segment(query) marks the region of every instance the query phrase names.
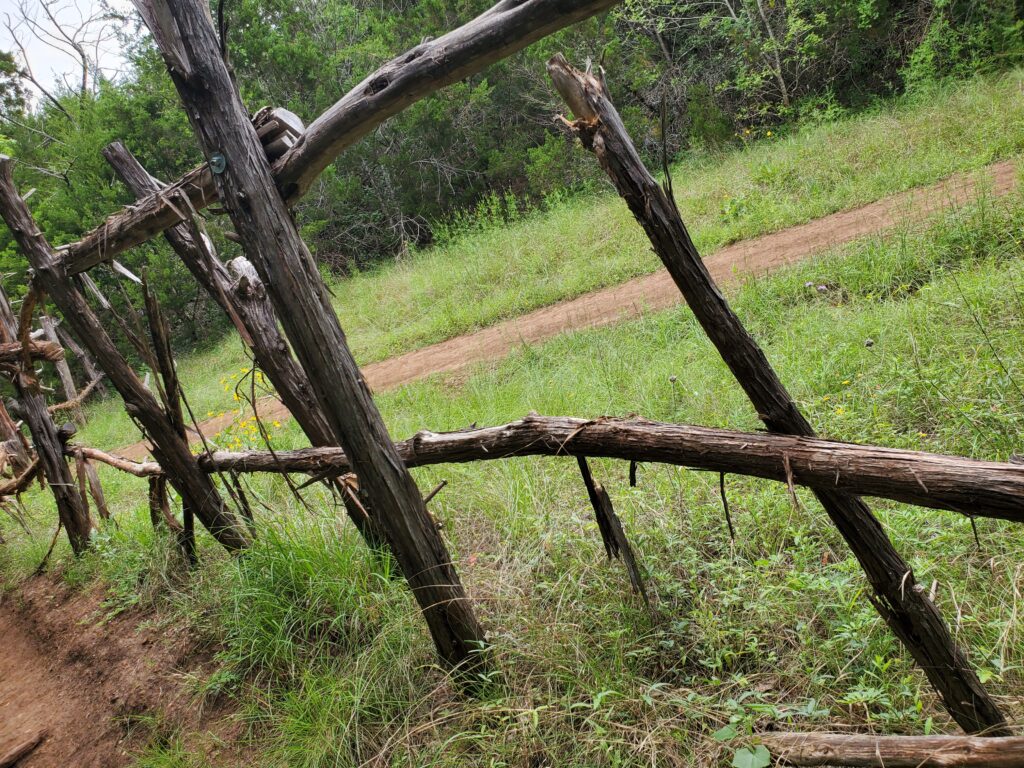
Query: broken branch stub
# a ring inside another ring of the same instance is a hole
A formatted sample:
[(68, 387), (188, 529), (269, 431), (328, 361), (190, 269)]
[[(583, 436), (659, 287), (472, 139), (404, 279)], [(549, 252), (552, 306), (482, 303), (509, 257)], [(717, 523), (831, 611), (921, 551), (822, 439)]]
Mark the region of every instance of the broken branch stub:
[[(610, 98), (602, 73), (598, 76), (573, 68), (559, 53), (548, 62), (548, 71), (556, 88), (578, 117), (568, 124), (585, 148), (593, 153), (649, 239), (697, 319), (770, 431), (804, 437), (814, 437), (813, 429), (797, 407), (762, 350), (738, 318), (711, 277), (691, 239), (675, 203), (644, 166)], [(859, 497), (843, 491), (815, 487), (815, 495), (858, 559), (873, 589), (872, 603), (913, 656), (939, 694), (951, 715), (965, 731), (990, 735), (1008, 735), (1007, 721), (974, 672), (966, 655), (956, 644), (945, 621), (914, 578), (912, 569), (900, 556), (873, 513)]]

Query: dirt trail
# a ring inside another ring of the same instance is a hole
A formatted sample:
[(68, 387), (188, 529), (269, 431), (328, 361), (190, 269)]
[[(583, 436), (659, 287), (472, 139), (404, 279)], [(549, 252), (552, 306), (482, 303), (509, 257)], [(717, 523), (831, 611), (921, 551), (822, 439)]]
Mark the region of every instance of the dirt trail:
[(65, 584), (59, 576), (36, 576), (20, 584), (16, 592), (0, 595), (0, 756), (43, 731), (45, 735), (38, 746), (16, 764), (21, 768), (50, 768), (58, 765), (79, 768), (113, 768), (131, 763), (131, 754), (153, 736), (153, 727), (166, 734), (179, 727), (190, 733), (214, 732), (227, 738), (238, 731), (227, 702), (203, 702), (193, 698), (188, 679), (203, 679), (211, 667), (210, 653), (199, 648), (186, 627), (148, 627), (146, 615), (134, 610), (108, 617), (100, 592), (82, 592)]
[[(373, 391), (393, 388), (436, 373), (455, 371), (480, 362), (500, 359), (520, 345), (540, 342), (563, 332), (615, 323), (679, 304), (683, 299), (666, 271), (661, 271), (524, 314), (483, 329), (363, 367), (364, 377)], [(766, 274), (781, 267), (802, 261), (824, 250), (910, 222), (918, 221), (944, 208), (959, 206), (971, 200), (981, 185), (994, 197), (1004, 196), (1016, 188), (1016, 172), (1013, 163), (1007, 160), (970, 173), (958, 174), (933, 185), (917, 188), (850, 210), (832, 214), (801, 225), (730, 245), (704, 260), (713, 277), (721, 285)], [(284, 419), (290, 415), (278, 399), (266, 397), (257, 404), (261, 418)], [(232, 413), (202, 422), (203, 435), (213, 437), (233, 422)], [(142, 442), (123, 448), (120, 453), (135, 460), (145, 458), (149, 447)]]

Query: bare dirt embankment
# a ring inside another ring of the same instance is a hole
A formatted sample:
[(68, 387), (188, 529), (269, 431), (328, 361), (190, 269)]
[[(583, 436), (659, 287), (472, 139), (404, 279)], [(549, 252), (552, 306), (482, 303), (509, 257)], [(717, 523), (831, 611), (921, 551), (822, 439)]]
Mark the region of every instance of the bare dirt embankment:
[[(567, 331), (611, 324), (680, 304), (683, 298), (665, 270), (524, 314), (477, 331), (363, 367), (363, 373), (370, 388), (377, 391), (396, 387), (436, 373), (455, 371), (480, 362), (498, 360), (520, 345), (540, 342)], [(971, 173), (958, 174), (933, 185), (917, 188), (850, 210), (837, 213), (774, 233), (731, 244), (704, 260), (713, 277), (721, 285), (761, 276), (779, 268), (805, 260), (827, 249), (904, 224), (920, 220), (940, 210), (963, 205), (975, 197), (981, 187), (993, 197), (1004, 196), (1016, 188), (1016, 173), (1013, 162), (1001, 162)], [(281, 401), (267, 396), (256, 404), (262, 418), (282, 420), (290, 416)], [(200, 423), (204, 436), (213, 437), (233, 422), (233, 413)], [(148, 445), (142, 442), (120, 449), (119, 454), (139, 461), (148, 454)]]
[(210, 664), (210, 654), (198, 647), (186, 628), (147, 626), (147, 616), (135, 610), (110, 618), (98, 592), (80, 592), (62, 583), (59, 576), (39, 576), (22, 583), (16, 592), (0, 596), (0, 762), (19, 746), (30, 751), (15, 764), (21, 768), (50, 768), (63, 765), (78, 768), (109, 768), (129, 764), (131, 753), (150, 739), (169, 735), (179, 726), (191, 731), (214, 729), (217, 733), (228, 737), (237, 726), (228, 721), (226, 707), (198, 700), (188, 680), (205, 678)]

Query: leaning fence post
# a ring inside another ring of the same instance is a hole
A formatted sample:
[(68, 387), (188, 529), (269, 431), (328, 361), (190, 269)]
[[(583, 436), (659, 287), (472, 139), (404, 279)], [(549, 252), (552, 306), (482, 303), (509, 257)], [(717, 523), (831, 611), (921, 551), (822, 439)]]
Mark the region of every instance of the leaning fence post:
[[(20, 370), (11, 377), (47, 481), (56, 501), (59, 518), (66, 531), (73, 551), (78, 554), (88, 548), (93, 527), (88, 510), (81, 497), (69, 466), (63, 454), (63, 447), (56, 427), (47, 409), (46, 402), (33, 371)], [(0, 286), (0, 332), (6, 341), (15, 341), (18, 337), (18, 325), (5, 292)]]
[[(209, 244), (201, 242), (195, 227), (184, 222), (164, 231), (165, 239), (199, 283), (233, 321), (243, 339), (251, 348), (257, 363), (274, 386), (280, 398), (314, 446), (331, 446), (335, 443), (328, 423), (315, 399), (306, 373), (295, 361), (286, 341), (280, 332), (270, 299), (256, 271), (244, 257), (235, 258), (226, 268), (209, 249)], [(122, 143), (114, 141), (101, 152), (132, 193), (141, 198), (162, 188), (160, 182), (150, 175)], [(341, 493), (349, 516), (368, 544), (376, 550), (387, 546), (386, 537), (374, 520), (352, 502), (348, 494)], [(182, 200), (182, 206), (188, 208), (188, 200)]]
[(350, 351), (315, 264), (275, 184), (266, 155), (220, 53), (205, 0), (136, 0), (136, 5), (153, 33), (213, 173), (214, 181), (246, 254), (261, 276), (334, 436), (348, 455), (424, 615), (442, 661), (467, 673), (482, 668), (485, 638), (446, 547), (429, 516), (418, 489), (395, 450), (382, 419)]
[(248, 537), (232, 512), (224, 503), (211, 479), (200, 469), (197, 461), (153, 396), (130, 367), (63, 266), (63, 262), (54, 252), (36, 225), (24, 201), (18, 194), (13, 181), (11, 159), (0, 155), (0, 213), (34, 270), (34, 280), (47, 294), (82, 341), (86, 344), (121, 395), (128, 413), (143, 426), (152, 442), (154, 455), (183, 499), (191, 504), (207, 529), (227, 549), (236, 550), (248, 546)]
[[(739, 320), (711, 277), (692, 242), (669, 189), (662, 189), (643, 165), (608, 94), (601, 69), (597, 75), (575, 69), (559, 54), (549, 61), (548, 70), (554, 84), (577, 119), (567, 124), (597, 159), (640, 224), (695, 315), (770, 431), (813, 438), (815, 433), (790, 396), (760, 347)], [(965, 731), (994, 736), (1010, 733), (1003, 715), (978, 678), (965, 654), (956, 644), (937, 609), (914, 579), (912, 569), (900, 556), (878, 521), (861, 498), (847, 492), (817, 488), (813, 491), (863, 567), (874, 591), (872, 602), (892, 630), (906, 646), (938, 692), (951, 715)]]

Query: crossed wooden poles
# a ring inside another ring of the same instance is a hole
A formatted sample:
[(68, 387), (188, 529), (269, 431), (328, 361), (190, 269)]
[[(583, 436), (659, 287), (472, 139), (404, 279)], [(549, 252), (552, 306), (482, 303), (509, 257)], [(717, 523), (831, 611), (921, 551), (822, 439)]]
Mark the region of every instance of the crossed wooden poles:
[[(613, 0), (505, 0), (459, 29), (417, 47), (381, 67), (308, 127), (273, 165), (234, 86), (204, 0), (135, 0), (161, 51), (208, 162), (167, 187), (155, 182), (118, 146), (107, 155), (140, 200), (73, 244), (56, 250), (46, 242), (14, 188), (9, 161), (0, 162), (0, 212), (32, 265), (34, 287), (49, 296), (99, 363), (150, 440), (161, 472), (212, 535), (231, 550), (248, 545), (247, 531), (221, 497), (201, 459), (193, 456), (168, 401), (161, 405), (127, 365), (82, 294), (79, 274), (162, 232), (198, 280), (223, 307), (315, 447), (339, 446), (359, 485), (358, 495), (350, 491), (347, 508), (369, 544), (389, 546), (420, 605), (442, 660), (470, 680), (486, 666), (485, 637), (446, 548), (356, 366), (311, 255), (299, 235), (288, 208), (338, 154), (390, 116), (437, 89), (462, 78), (552, 32), (611, 7)], [(672, 199), (642, 166), (599, 77), (573, 69), (560, 57), (548, 64), (553, 81), (577, 119), (568, 125), (595, 155), (645, 230), (680, 289), (771, 433), (813, 441), (814, 435), (762, 353), (723, 298), (701, 262)], [(812, 482), (816, 495), (862, 565), (873, 589), (872, 603), (922, 667), (955, 720), (968, 732), (1004, 736), (1009, 728), (937, 612), (865, 503), (847, 491)], [(248, 261), (232, 263), (233, 278), (214, 256), (193, 215), (216, 200), (226, 209)], [(601, 490), (581, 457), (580, 464), (597, 512)], [(785, 477), (792, 483), (794, 472), (784, 454)], [(61, 462), (46, 462), (45, 469), (59, 474)]]

